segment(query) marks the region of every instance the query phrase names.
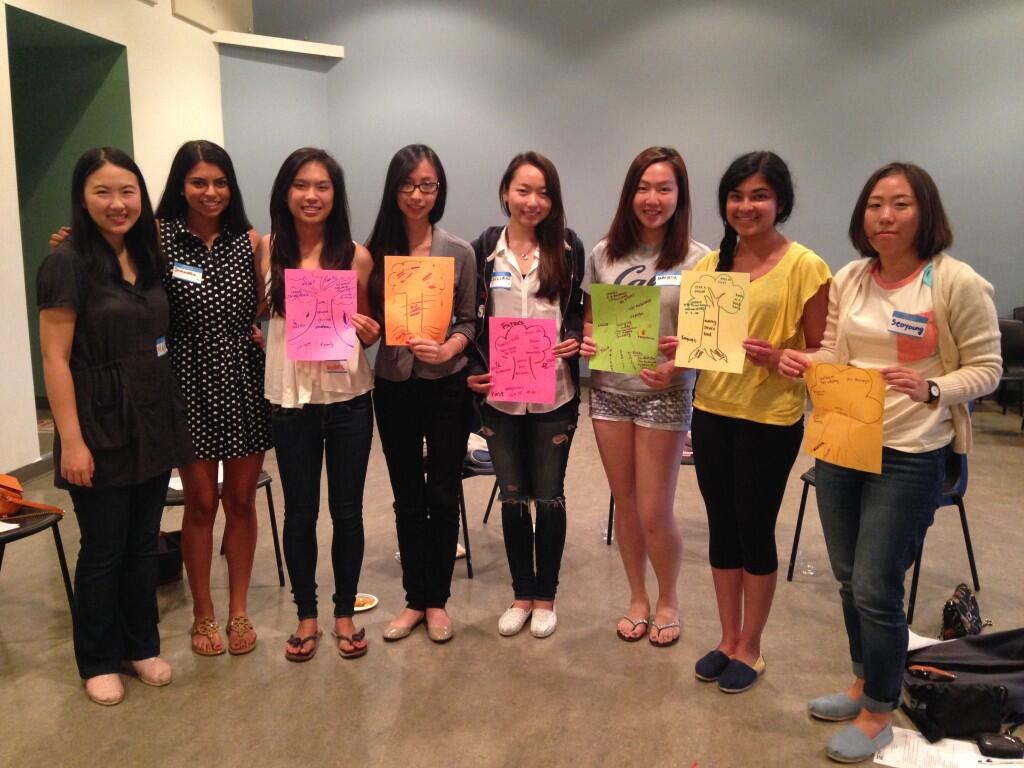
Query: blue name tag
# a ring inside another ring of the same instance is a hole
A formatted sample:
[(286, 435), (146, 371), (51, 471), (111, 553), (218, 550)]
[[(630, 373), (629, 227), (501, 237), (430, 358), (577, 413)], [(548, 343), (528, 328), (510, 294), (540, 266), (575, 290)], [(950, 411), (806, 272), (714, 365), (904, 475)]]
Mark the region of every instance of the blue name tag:
[(512, 285), (512, 276), (511, 272), (500, 272), (496, 271), (492, 273), (490, 284), (490, 289), (511, 289)]
[(203, 273), (203, 268), (189, 265), (179, 262), (175, 262), (172, 269), (172, 278), (198, 284), (202, 283)]
[(925, 316), (906, 313), (894, 310), (890, 321), (889, 332), (914, 338), (923, 338), (928, 324), (928, 318)]

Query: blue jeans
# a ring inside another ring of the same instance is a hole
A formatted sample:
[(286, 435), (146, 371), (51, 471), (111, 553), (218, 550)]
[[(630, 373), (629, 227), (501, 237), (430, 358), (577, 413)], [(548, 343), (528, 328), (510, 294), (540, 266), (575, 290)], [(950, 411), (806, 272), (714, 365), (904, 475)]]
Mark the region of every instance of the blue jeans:
[(908, 630), (903, 604), (905, 575), (924, 539), (942, 494), (947, 448), (916, 454), (884, 448), (880, 475), (840, 467), (820, 460), (816, 461), (816, 496), (832, 570), (838, 581), (854, 674), (865, 680), (862, 706), (869, 711), (882, 713), (894, 710), (898, 702), (907, 652)]
[[(564, 492), (564, 480), (569, 453), (578, 420), (579, 398), (575, 398), (552, 412), (507, 415), (486, 404), (481, 407), (481, 417), (500, 490), (503, 534), (515, 598), (521, 600), (554, 600), (566, 535), (566, 514)], [(529, 507), (531, 497), (536, 510), (536, 531), (532, 522)]]
[(277, 460), (285, 501), (284, 526), (284, 553), (299, 620), (318, 616), (315, 578), (318, 552), (316, 528), (320, 502), (321, 470), (326, 455), (328, 505), (333, 525), (331, 554), (335, 586), (333, 598), (335, 617), (352, 617), (364, 550), (362, 500), (373, 430), (372, 396), (368, 393), (347, 401), (329, 404), (307, 404), (300, 408), (272, 407), (271, 422)]
[(69, 489), (81, 535), (81, 546), (75, 572), (76, 621), (73, 628), (76, 660), (81, 678), (120, 672), (122, 660), (140, 660), (160, 655), (156, 593), (158, 568), (158, 534), (170, 472), (166, 472), (136, 485), (113, 488), (90, 488), (72, 485)]

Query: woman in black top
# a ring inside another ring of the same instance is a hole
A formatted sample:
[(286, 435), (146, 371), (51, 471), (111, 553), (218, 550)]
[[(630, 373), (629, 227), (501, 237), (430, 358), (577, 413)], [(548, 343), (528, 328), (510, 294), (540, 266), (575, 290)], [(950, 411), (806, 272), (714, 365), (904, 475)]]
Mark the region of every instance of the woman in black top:
[(186, 427), (184, 405), (170, 366), (166, 337), (169, 325), (168, 302), (160, 280), (162, 270), (151, 206), (143, 178), (133, 160), (117, 148), (98, 148), (87, 151), (76, 164), (72, 179), (72, 235), (41, 264), (37, 284), (44, 377), (56, 427), (54, 450), (55, 486), (70, 491), (81, 533), (81, 546), (75, 574), (76, 618), (74, 633), (76, 659), (89, 698), (107, 706), (121, 702), (125, 692), (118, 673), (125, 660), (144, 684), (165, 685), (171, 681), (171, 667), (160, 658), (156, 608), (157, 536), (170, 469), (194, 459)]

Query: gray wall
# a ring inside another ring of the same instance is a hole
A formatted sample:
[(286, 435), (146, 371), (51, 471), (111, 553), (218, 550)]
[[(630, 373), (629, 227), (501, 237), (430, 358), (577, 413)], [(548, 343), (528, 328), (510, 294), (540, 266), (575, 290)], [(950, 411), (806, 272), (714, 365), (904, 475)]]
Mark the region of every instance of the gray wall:
[[(854, 256), (845, 235), (852, 203), (869, 172), (891, 158), (911, 159), (930, 170), (940, 186), (956, 232), (955, 254), (969, 260), (995, 284), (1000, 311), (1024, 302), (1024, 269), (1017, 231), (1024, 190), (1024, 4), (1018, 2), (779, 0), (775, 2), (551, 2), (528, 0), (507, 4), (460, 1), (366, 3), (346, 0), (254, 1), (256, 32), (345, 45), (346, 59), (324, 75), (329, 146), (346, 168), (355, 234), (365, 238), (377, 207), (386, 166), (395, 149), (412, 141), (432, 144), (444, 161), (450, 182), (445, 227), (469, 239), (500, 217), (495, 186), (509, 157), (529, 147), (549, 155), (560, 169), (570, 222), (591, 246), (608, 226), (629, 159), (648, 144), (676, 145), (691, 167), (695, 237), (713, 245), (721, 236), (714, 198), (719, 176), (733, 156), (753, 148), (773, 148), (789, 161), (798, 186), (797, 206), (787, 233), (817, 250), (835, 269)], [(252, 90), (224, 79), (225, 135), (234, 156), (264, 153), (265, 163), (274, 166), (287, 150), (284, 134), (307, 126), (314, 105), (303, 103), (290, 112), (294, 94), (272, 91), (269, 78), (259, 83), (263, 135), (242, 153), (228, 119)], [(272, 142), (278, 158), (266, 156)]]

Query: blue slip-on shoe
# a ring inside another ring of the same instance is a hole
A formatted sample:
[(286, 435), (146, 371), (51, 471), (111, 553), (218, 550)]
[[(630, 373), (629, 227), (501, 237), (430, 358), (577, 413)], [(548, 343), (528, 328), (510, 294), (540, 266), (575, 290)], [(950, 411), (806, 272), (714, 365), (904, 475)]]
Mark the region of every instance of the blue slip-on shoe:
[(813, 717), (820, 720), (835, 722), (853, 719), (858, 715), (861, 709), (860, 701), (852, 699), (845, 691), (827, 695), (810, 700), (807, 706), (809, 714)]
[(752, 667), (737, 659), (731, 659), (718, 678), (719, 688), (723, 693), (741, 693), (752, 687), (764, 672), (767, 664), (761, 655)]
[(723, 652), (717, 649), (708, 653), (696, 662), (695, 667), (695, 675), (700, 681), (711, 682), (718, 680), (721, 675), (728, 665), (730, 661), (729, 656)]
[(826, 748), (826, 755), (834, 761), (845, 763), (856, 763), (872, 758), (876, 752), (890, 743), (893, 739), (893, 732), (891, 724), (885, 727), (874, 739), (870, 739), (858, 728), (854, 725), (848, 726), (833, 737), (829, 742)]

